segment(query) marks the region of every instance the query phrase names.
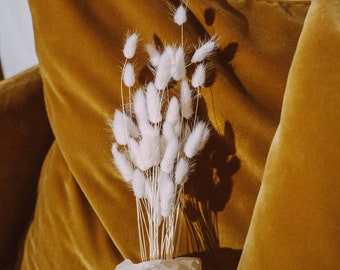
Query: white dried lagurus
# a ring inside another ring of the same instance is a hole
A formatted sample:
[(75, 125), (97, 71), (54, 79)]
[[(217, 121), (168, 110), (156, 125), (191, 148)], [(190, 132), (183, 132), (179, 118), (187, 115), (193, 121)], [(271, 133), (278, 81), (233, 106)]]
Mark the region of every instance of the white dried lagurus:
[(139, 170), (137, 169), (133, 171), (132, 178), (132, 185), (135, 197), (139, 199), (141, 199), (145, 194), (145, 184), (146, 180), (144, 174)]
[(186, 7), (182, 4), (180, 4), (178, 8), (176, 10), (173, 17), (176, 24), (179, 24), (177, 25), (182, 26), (187, 20), (187, 14)]
[(175, 52), (174, 57), (171, 69), (172, 77), (174, 80), (179, 81), (184, 79), (186, 75), (186, 70), (185, 55), (184, 48), (181, 46), (175, 50)]
[(204, 43), (198, 48), (196, 49), (194, 54), (191, 59), (191, 63), (196, 63), (201, 62), (208, 57), (213, 53), (216, 47), (216, 44), (214, 39), (212, 37), (211, 39)]
[(138, 128), (129, 116), (128, 116), (124, 113), (118, 110), (116, 110), (114, 114), (114, 118), (111, 122), (111, 129), (118, 144), (122, 145), (126, 145), (127, 144), (130, 137), (131, 137), (135, 138), (139, 136), (139, 132)]
[(161, 172), (161, 174), (159, 178), (159, 185), (160, 201), (160, 205), (161, 215), (164, 217), (168, 217), (171, 213), (173, 211), (173, 207), (175, 203), (175, 187), (173, 182), (171, 178), (168, 173)]
[(161, 109), (162, 105), (162, 102), (158, 91), (152, 82), (150, 82), (147, 86), (146, 96), (147, 108), (148, 116), (151, 123), (155, 124), (159, 123), (162, 119)]
[(177, 139), (173, 139), (167, 143), (164, 155), (161, 162), (160, 166), (163, 172), (167, 173), (171, 173), (174, 167), (175, 162), (178, 152), (178, 150), (179, 144)]
[(194, 88), (198, 88), (203, 87), (204, 84), (206, 79), (206, 72), (205, 67), (203, 63), (201, 63), (197, 65), (194, 72), (192, 76), (191, 83)]
[(186, 119), (190, 119), (194, 112), (192, 101), (192, 93), (189, 84), (186, 80), (183, 80), (181, 83), (181, 93), (180, 98), (181, 110), (182, 116)]
[[(176, 24), (180, 26), (181, 32), (181, 44), (163, 45), (146, 44), (146, 49), (149, 57), (147, 64), (153, 76), (152, 80), (147, 79), (144, 85), (137, 85), (135, 68), (130, 60), (135, 56), (139, 35), (135, 33), (127, 35), (123, 51), (125, 61), (121, 76), (121, 86), (122, 110), (116, 110), (111, 125), (111, 130), (116, 141), (112, 145), (113, 162), (125, 181), (132, 189), (136, 198), (138, 228), (140, 244), (141, 257), (143, 261), (170, 259), (177, 255), (176, 242), (178, 238), (181, 216), (183, 190), (194, 164), (193, 158), (201, 151), (208, 140), (210, 132), (206, 122), (199, 120), (198, 110), (200, 90), (204, 85), (206, 78), (206, 61), (215, 49), (215, 39), (213, 38), (202, 44), (196, 50), (192, 58), (188, 57), (183, 38), (183, 25), (187, 19), (187, 6), (181, 3), (174, 11), (173, 18)], [(127, 105), (124, 101), (124, 90), (128, 87), (129, 101)], [(188, 65), (196, 68), (189, 79)]]
[(130, 59), (134, 57), (136, 50), (136, 48), (138, 40), (138, 34), (136, 33), (132, 33), (132, 34), (127, 36), (123, 50), (123, 55), (124, 53), (125, 58)]
[(178, 100), (176, 97), (172, 97), (169, 103), (166, 115), (166, 122), (168, 122), (173, 125), (175, 125), (178, 121), (179, 123), (180, 117), (180, 109)]
[(184, 146), (184, 151), (185, 155), (189, 158), (191, 158), (198, 154), (199, 150), (200, 152), (204, 146), (202, 142), (203, 139), (205, 139), (205, 144), (207, 139), (206, 136), (209, 132), (207, 125), (203, 122), (199, 121), (194, 128), (191, 133), (190, 133)]
[(172, 76), (171, 72), (172, 70), (173, 56), (174, 54), (173, 49), (171, 46), (167, 46), (167, 47), (161, 55), (159, 61), (156, 71), (155, 79), (154, 83), (157, 89), (160, 90), (165, 90), (169, 83)]
[(146, 122), (148, 122), (148, 113), (145, 94), (144, 90), (140, 88), (135, 92), (134, 98), (134, 102), (133, 103), (134, 107), (133, 107), (136, 119), (139, 126), (140, 128), (140, 124)]
[(114, 159), (114, 163), (116, 166), (116, 167), (122, 176), (125, 181), (130, 182), (132, 178), (133, 170), (133, 168), (131, 164), (124, 154), (118, 151), (118, 148), (116, 143), (113, 143), (111, 149), (112, 154)]
[(135, 73), (133, 65), (130, 63), (128, 63), (124, 66), (123, 71), (123, 80), (125, 85), (130, 88), (131, 87), (133, 87), (135, 83)]
[(143, 163), (143, 167), (145, 171), (156, 165), (159, 164), (160, 160), (159, 154), (158, 141), (159, 137), (155, 134), (150, 134), (152, 135), (142, 137), (139, 144), (139, 151), (141, 159)]
[(175, 176), (175, 181), (176, 185), (183, 185), (187, 180), (190, 167), (189, 163), (187, 159), (182, 157), (182, 158), (179, 159), (176, 165)]
[(149, 56), (149, 61), (153, 67), (157, 67), (159, 63), (161, 55), (161, 54), (153, 44), (147, 44), (146, 46), (146, 50)]

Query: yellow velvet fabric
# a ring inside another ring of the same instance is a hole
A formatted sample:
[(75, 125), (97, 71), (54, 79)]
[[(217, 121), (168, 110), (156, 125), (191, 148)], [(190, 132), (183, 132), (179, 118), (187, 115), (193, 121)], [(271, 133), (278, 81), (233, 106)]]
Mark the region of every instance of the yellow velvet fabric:
[(0, 269), (13, 269), (13, 264), (15, 264), (18, 250), (18, 242), (24, 237), (27, 227), (27, 223), (31, 216), (35, 205), (36, 190), (42, 163), (53, 139), (52, 133), (47, 118), (43, 98), (42, 83), (38, 67), (34, 67), (26, 71), (15, 76), (0, 82)]
[[(229, 169), (223, 182), (227, 187), (221, 195), (222, 207), (218, 210), (219, 247), (231, 249), (226, 260), (216, 258), (217, 265), (208, 258), (203, 265), (207, 269), (236, 269), (240, 250), (245, 248), (238, 268), (243, 269), (298, 269), (305, 265), (309, 269), (336, 269), (339, 246), (339, 220), (337, 216), (339, 188), (337, 166), (339, 159), (339, 112), (337, 108), (340, 102), (338, 92), (340, 67), (337, 61), (339, 37), (339, 1), (314, 1), (306, 20), (305, 15), (310, 5), (310, 1), (216, 1), (191, 0), (189, 4), (190, 14), (184, 33), (187, 40), (194, 42), (208, 35), (217, 34), (220, 48), (216, 62), (216, 76), (212, 85), (202, 90), (208, 116), (216, 132), (214, 138), (223, 145), (211, 143), (215, 148), (226, 152), (221, 163)], [(41, 72), (48, 115), (55, 139), (42, 169), (34, 217), (25, 240), (22, 260), (18, 261), (18, 268), (26, 269), (111, 269), (125, 258), (139, 261), (138, 239), (136, 223), (135, 202), (130, 190), (124, 185), (111, 162), (110, 145), (112, 141), (108, 123), (115, 109), (120, 106), (120, 69), (122, 62), (121, 48), (126, 31), (137, 30), (144, 41), (153, 41), (157, 36), (163, 43), (179, 41), (180, 31), (171, 21), (166, 4), (160, 0), (134, 1), (30, 0)], [(282, 99), (285, 94), (281, 120), (267, 160), (267, 154), (280, 119)], [(188, 252), (184, 234), (180, 254)], [(264, 172), (264, 180), (252, 219), (253, 211)], [(137, 69), (142, 70), (143, 56), (136, 63)], [(285, 91), (288, 72), (293, 59), (293, 64)], [(141, 47), (137, 55), (143, 55)]]
[(335, 59), (340, 59), (340, 52), (337, 48), (340, 44), (340, 1), (314, 1), (311, 5), (292, 65), (289, 75), (282, 112), (281, 120), (270, 150), (262, 184), (240, 266), (239, 269), (249, 269), (249, 265), (256, 269), (340, 269), (339, 253), (340, 249), (340, 217), (338, 213), (340, 206), (340, 176), (338, 164), (340, 159), (340, 127), (339, 123), (340, 115), (340, 95), (338, 90), (340, 85), (340, 63)]

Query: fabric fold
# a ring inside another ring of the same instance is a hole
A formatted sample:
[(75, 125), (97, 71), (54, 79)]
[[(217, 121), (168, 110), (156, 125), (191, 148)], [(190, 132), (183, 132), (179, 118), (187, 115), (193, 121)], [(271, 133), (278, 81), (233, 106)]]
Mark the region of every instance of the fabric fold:
[(310, 7), (289, 74), (280, 123), (270, 150), (264, 174), (264, 178), (258, 198), (240, 264), (239, 269), (336, 269), (340, 267), (338, 256), (340, 248), (340, 217), (336, 214), (340, 206), (340, 191), (338, 163), (340, 159), (340, 128), (339, 124), (340, 114), (340, 97), (339, 93), (340, 81), (339, 73), (340, 65), (336, 59), (340, 59), (339, 47), (340, 43), (339, 19), (340, 9), (339, 1), (314, 1)]

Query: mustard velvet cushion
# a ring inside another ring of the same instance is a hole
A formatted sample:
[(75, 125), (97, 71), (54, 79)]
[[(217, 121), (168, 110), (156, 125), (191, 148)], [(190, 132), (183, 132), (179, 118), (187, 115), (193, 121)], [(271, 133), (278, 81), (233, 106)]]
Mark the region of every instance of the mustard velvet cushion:
[[(51, 126), (55, 135), (55, 141), (45, 161), (39, 184), (37, 204), (34, 217), (25, 240), (22, 261), (17, 261), (21, 269), (102, 269), (112, 268), (125, 258), (139, 261), (138, 241), (134, 197), (122, 182), (111, 161), (110, 146), (112, 139), (107, 122), (120, 103), (119, 91), (122, 41), (127, 31), (137, 30), (145, 41), (159, 40), (165, 43), (178, 40), (180, 31), (171, 21), (166, 5), (161, 1), (99, 1), (62, 0), (45, 2), (30, 0), (47, 110)], [(218, 34), (220, 48), (216, 63), (216, 72), (213, 85), (202, 90), (206, 107), (206, 112), (216, 132), (211, 141), (212, 152), (219, 149), (224, 160), (210, 165), (224, 172), (222, 182), (224, 186), (218, 210), (219, 247), (231, 249), (232, 262), (229, 266), (236, 269), (240, 251), (246, 243), (240, 266), (246, 269), (275, 269), (276, 256), (282, 256), (281, 249), (288, 250), (288, 246), (279, 241), (267, 246), (255, 237), (259, 234), (277, 239), (287, 238), (282, 227), (272, 223), (266, 223), (267, 214), (278, 222), (283, 218), (288, 223), (295, 220), (294, 216), (281, 217), (279, 212), (273, 211), (262, 213), (256, 210), (249, 237), (247, 233), (261, 182), (269, 148), (280, 119), (281, 106), (288, 73), (310, 2), (232, 1), (203, 1), (193, 0), (189, 2), (190, 12), (189, 20), (185, 27), (185, 37), (193, 43), (209, 34)], [(289, 89), (278, 134), (295, 121), (284, 119), (287, 110), (297, 116), (306, 115), (302, 103), (288, 102), (293, 90)], [(306, 252), (302, 244), (287, 255), (286, 260), (282, 260), (278, 269), (293, 269), (297, 262), (292, 256), (313, 256), (313, 250)], [(282, 191), (275, 186), (276, 197), (260, 195), (257, 210), (263, 204), (276, 205)], [(267, 164), (263, 191), (271, 183), (276, 183), (276, 179), (268, 176), (271, 168), (275, 171), (277, 166), (271, 162), (277, 157), (270, 156)], [(316, 46), (312, 44), (297, 51), (295, 63), (301, 61), (311, 53)], [(204, 263), (204, 269), (225, 269), (227, 261), (219, 258), (217, 266), (208, 258)], [(289, 140), (278, 152), (283, 153), (301, 131), (288, 128)], [(296, 72), (295, 80), (315, 86), (315, 81), (309, 81), (294, 69), (290, 73), (290, 84)], [(315, 33), (311, 14), (305, 28), (307, 33)], [(300, 85), (292, 83), (302, 97), (309, 96), (307, 84), (300, 93)], [(187, 252), (186, 234), (182, 235), (181, 255)], [(310, 66), (310, 78), (315, 78), (322, 70)], [(137, 70), (143, 70), (143, 54), (140, 49)], [(281, 176), (291, 181), (298, 179), (299, 173)], [(319, 54), (315, 60), (318, 65), (326, 60)], [(286, 213), (295, 209), (295, 205), (287, 204)], [(309, 228), (303, 220), (300, 232)], [(325, 18), (332, 11), (321, 11)], [(301, 168), (308, 167), (301, 158)], [(201, 181), (197, 173), (192, 180)], [(267, 257), (264, 248), (272, 251)], [(333, 257), (330, 251), (329, 258), (334, 263)], [(314, 13), (320, 12), (314, 7)]]
[(42, 87), (39, 69), (35, 67), (15, 76), (0, 82), (0, 269), (12, 269), (17, 259), (18, 244), (23, 237), (33, 211), (35, 203), (36, 189), (43, 160), (51, 144), (53, 138), (45, 110)]
[(340, 174), (339, 170), (340, 150), (340, 92), (340, 53), (338, 49), (340, 45), (340, 1), (316, 1), (312, 2), (290, 71), (282, 111), (281, 120), (270, 150), (262, 184), (240, 265), (239, 269), (249, 269), (250, 264), (255, 269), (340, 269), (339, 253), (340, 249)]

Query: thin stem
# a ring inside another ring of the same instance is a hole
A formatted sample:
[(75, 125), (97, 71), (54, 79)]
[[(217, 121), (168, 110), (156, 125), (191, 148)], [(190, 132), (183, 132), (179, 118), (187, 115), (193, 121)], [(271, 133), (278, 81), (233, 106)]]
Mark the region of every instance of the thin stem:
[(219, 121), (217, 121), (216, 111), (215, 109), (215, 105), (214, 101), (213, 92), (210, 86), (209, 90), (210, 88), (211, 104), (211, 105), (214, 117), (215, 122), (217, 126), (217, 130), (220, 132), (221, 131), (221, 127)]
[(184, 28), (182, 23), (181, 28), (181, 46), (184, 47)]
[(139, 237), (140, 253), (142, 261), (146, 261), (145, 246), (144, 229), (143, 231), (144, 225), (143, 210), (142, 211), (140, 200), (136, 198), (137, 214), (138, 231)]
[(194, 126), (196, 126), (197, 119), (198, 115), (197, 116), (198, 112), (198, 108), (200, 95), (200, 87), (197, 88), (196, 104), (195, 109), (194, 122)]
[(125, 58), (125, 60), (122, 71), (123, 71), (121, 76), (120, 85), (121, 98), (122, 106), (122, 110), (125, 115), (125, 108), (123, 88), (123, 73), (127, 63), (127, 58)]

